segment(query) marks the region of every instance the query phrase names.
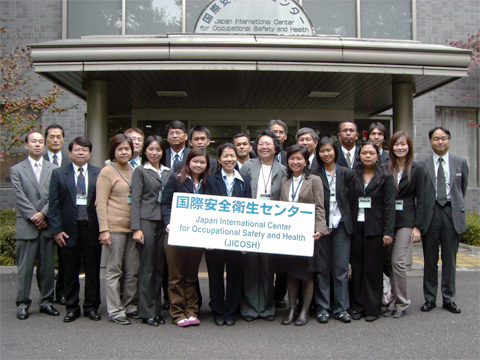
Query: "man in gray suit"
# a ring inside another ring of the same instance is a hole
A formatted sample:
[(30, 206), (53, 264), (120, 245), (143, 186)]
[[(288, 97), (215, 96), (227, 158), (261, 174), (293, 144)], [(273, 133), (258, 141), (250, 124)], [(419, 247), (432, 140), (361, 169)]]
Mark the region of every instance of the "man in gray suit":
[(460, 309), (455, 303), (456, 256), (458, 249), (460, 236), (466, 229), (466, 213), (464, 200), (468, 183), (468, 168), (466, 159), (448, 153), (451, 135), (450, 131), (441, 127), (435, 127), (428, 132), (434, 154), (421, 161), (428, 171), (425, 187), (424, 216), (423, 220), (422, 239), (425, 262), (423, 283), (425, 302), (420, 311), (428, 312), (436, 307), (436, 299), (438, 284), (438, 262), (439, 242), (441, 247), (442, 270), (441, 291), (443, 299), (443, 308), (453, 313), (461, 313)]
[(16, 254), (18, 271), (17, 276), (17, 318), (21, 320), (27, 319), (29, 315), (28, 310), (31, 304), (30, 293), (34, 265), (36, 261), (39, 275), (39, 287), (41, 295), (40, 312), (57, 317), (59, 313), (52, 305), (54, 289), (55, 242), (48, 226), (48, 220), (46, 216), (48, 209), (49, 186), (52, 170), (58, 167), (46, 161), (42, 157), (45, 147), (45, 138), (39, 131), (33, 131), (25, 137), (25, 147), (29, 155), (27, 159), (11, 168), (11, 180), (17, 208), (16, 223)]

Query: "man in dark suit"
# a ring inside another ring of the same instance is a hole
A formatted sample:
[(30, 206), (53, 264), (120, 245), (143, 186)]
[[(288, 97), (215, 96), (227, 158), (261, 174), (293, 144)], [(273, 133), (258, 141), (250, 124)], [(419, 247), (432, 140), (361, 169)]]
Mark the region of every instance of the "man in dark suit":
[(185, 147), (188, 136), (186, 128), (184, 123), (177, 120), (175, 120), (168, 123), (166, 128), (167, 130), (167, 141), (171, 147), (166, 150), (166, 166), (173, 169), (177, 163), (185, 160), (190, 150)]
[(309, 167), (311, 172), (315, 173), (318, 169), (318, 165), (315, 153), (319, 138), (318, 134), (312, 129), (307, 127), (305, 127), (298, 130), (296, 134), (296, 138), (297, 144), (301, 145), (306, 146), (309, 151), (310, 155), (309, 160)]
[(67, 313), (63, 320), (65, 322), (73, 322), (80, 316), (79, 295), (80, 286), (78, 277), (82, 259), (85, 272), (85, 297), (83, 305), (84, 315), (95, 321), (102, 320), (97, 312), (100, 302), (100, 281), (99, 277), (101, 253), (101, 246), (98, 240), (99, 228), (95, 205), (96, 195), (96, 181), (101, 169), (88, 164), (92, 147), (91, 141), (83, 137), (77, 137), (69, 145), (69, 151), (72, 164), (53, 170), (50, 186), (49, 203), (50, 201), (49, 216), (56, 243), (63, 249), (65, 273), (65, 285), (66, 307)]
[[(47, 148), (47, 151), (44, 155), (44, 159), (58, 166), (65, 166), (71, 164), (70, 157), (62, 152), (65, 139), (65, 134), (63, 128), (57, 124), (52, 124), (47, 127), (45, 131), (45, 136)], [(66, 300), (64, 294), (64, 261), (61, 247), (57, 247), (58, 264), (57, 277), (55, 287), (55, 294), (56, 302), (61, 305), (66, 305)]]
[(28, 158), (11, 168), (11, 175), (12, 187), (15, 198), (17, 211), (16, 218), (16, 246), (17, 272), (17, 318), (21, 320), (27, 319), (29, 315), (28, 311), (31, 304), (30, 293), (34, 266), (36, 261), (38, 277), (37, 281), (41, 295), (40, 312), (57, 317), (59, 313), (52, 305), (54, 295), (55, 245), (47, 218), (49, 204), (48, 200), (49, 192), (49, 186), (52, 170), (58, 167), (46, 161), (42, 157), (45, 147), (44, 137), (39, 131), (34, 131), (26, 135), (25, 142), (25, 147), (28, 152)]
[[(200, 125), (194, 127), (189, 130), (188, 135), (189, 144), (192, 148), (197, 147), (201, 147), (207, 149), (210, 143), (211, 134), (209, 129), (207, 127)], [(216, 172), (218, 164), (216, 159), (216, 155), (215, 157), (210, 157), (209, 160), (210, 163), (209, 168), (211, 174)], [(187, 158), (184, 158), (182, 165), (182, 167), (184, 163)]]
[(287, 139), (288, 135), (288, 128), (286, 124), (281, 120), (277, 119), (272, 119), (268, 124), (267, 130), (271, 131), (276, 135), (282, 149), (274, 158), (282, 164), (282, 165), (287, 166), (287, 159), (286, 161), (287, 152), (283, 148), (283, 142)]
[(338, 157), (337, 164), (340, 166), (348, 167), (353, 169), (359, 157), (359, 148), (355, 145), (359, 135), (357, 126), (354, 122), (348, 121), (344, 121), (339, 124), (338, 131), (337, 135), (340, 140), (342, 144), (338, 149)]
[(421, 307), (421, 311), (430, 311), (436, 307), (436, 299), (438, 284), (438, 269), (437, 265), (438, 259), (439, 243), (441, 247), (442, 273), (441, 291), (443, 299), (443, 308), (453, 313), (461, 313), (460, 309), (455, 303), (455, 297), (456, 257), (458, 249), (460, 236), (466, 229), (466, 212), (464, 200), (468, 183), (468, 165), (465, 159), (449, 153), (450, 140), (451, 136), (450, 131), (441, 127), (435, 127), (428, 132), (434, 154), (425, 158), (422, 162), (428, 173), (426, 180), (425, 189), (422, 235), (422, 240), (425, 263), (424, 270), (424, 290), (425, 304)]
[(378, 122), (373, 122), (369, 127), (367, 135), (367, 140), (377, 144), (379, 149), (382, 163), (389, 165), (388, 164), (389, 158), (389, 154), (388, 150), (384, 150), (383, 147), (386, 141), (387, 137), (387, 129), (383, 124)]

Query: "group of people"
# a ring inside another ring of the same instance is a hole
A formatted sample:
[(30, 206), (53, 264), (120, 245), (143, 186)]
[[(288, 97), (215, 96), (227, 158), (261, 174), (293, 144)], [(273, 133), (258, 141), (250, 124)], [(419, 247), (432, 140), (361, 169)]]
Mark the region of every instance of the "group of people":
[[(236, 134), (230, 143), (220, 144), (214, 158), (209, 156), (210, 132), (205, 126), (194, 126), (189, 132), (181, 121), (171, 121), (167, 126), (167, 143), (158, 134), (145, 137), (141, 129), (133, 128), (111, 137), (107, 162), (102, 169), (88, 164), (93, 144), (84, 137), (77, 137), (68, 145), (69, 157), (61, 152), (64, 139), (63, 129), (58, 125), (48, 126), (44, 135), (35, 130), (24, 138), (29, 158), (11, 168), (11, 179), (17, 207), (17, 319), (28, 319), (31, 302), (29, 296), (35, 262), (41, 298), (40, 312), (57, 317), (61, 313), (53, 306), (55, 291), (57, 302), (66, 305), (65, 322), (73, 322), (81, 315), (79, 273), (82, 266), (85, 273), (84, 316), (94, 321), (100, 320), (100, 263), (102, 248), (105, 253), (106, 306), (109, 319), (117, 324), (128, 325), (133, 317), (153, 326), (165, 324), (161, 311), (168, 309), (173, 323), (180, 327), (200, 325), (198, 316), (202, 301), (198, 278), (199, 266), (204, 253), (208, 270), (211, 311), (216, 326), (232, 326), (240, 315), (247, 323), (259, 318), (274, 322), (277, 309), (286, 307), (285, 296), (288, 291), (288, 311), (281, 324), (303, 326), (309, 321), (311, 307), (315, 309), (318, 323), (328, 323), (331, 316), (345, 324), (363, 317), (370, 323), (382, 315), (383, 274), (391, 278), (394, 299), (383, 313), (385, 317), (402, 318), (411, 304), (406, 277), (406, 257), (410, 243), (422, 241), (425, 261), (423, 312), (436, 308), (438, 251), (441, 244), (443, 308), (453, 313), (462, 312), (455, 302), (455, 271), (459, 237), (466, 229), (464, 200), (467, 186), (468, 170), (466, 160), (449, 153), (450, 131), (437, 126), (428, 133), (434, 155), (415, 162), (412, 141), (405, 131), (397, 131), (390, 139), (388, 151), (383, 149), (388, 130), (380, 123), (371, 124), (366, 142), (358, 146), (358, 125), (349, 121), (340, 122), (338, 130), (339, 147), (331, 137), (321, 138), (312, 128), (302, 128), (295, 134), (296, 144), (284, 150), (283, 145), (288, 135), (288, 128), (282, 120), (272, 120), (252, 144), (247, 134)], [(312, 257), (268, 254), (168, 245), (172, 197), (177, 192), (240, 197), (315, 204), (315, 223), (311, 225), (315, 251)], [(54, 267), (56, 248), (59, 252), (59, 272), (55, 289)]]

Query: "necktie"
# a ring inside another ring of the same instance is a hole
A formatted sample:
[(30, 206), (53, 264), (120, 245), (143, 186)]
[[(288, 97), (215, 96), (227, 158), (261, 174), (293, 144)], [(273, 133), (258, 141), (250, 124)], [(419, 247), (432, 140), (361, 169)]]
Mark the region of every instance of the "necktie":
[(352, 163), (351, 162), (351, 156), (350, 152), (347, 152), (346, 156), (346, 160), (349, 168), (351, 168)]
[(280, 154), (276, 154), (278, 155), (275, 155), (275, 160), (278, 162), (280, 162)]
[(34, 173), (37, 181), (39, 184), (40, 182), (41, 168), (40, 163), (36, 162), (35, 165)]
[[(79, 173), (77, 179), (76, 191), (77, 195), (80, 195), (85, 196), (86, 194), (86, 187), (85, 178), (83, 172), (83, 168), (80, 167), (78, 170)], [(78, 210), (77, 213), (77, 220), (88, 220), (87, 210), (85, 205), (77, 205)]]
[(59, 165), (58, 158), (56, 154), (54, 154), (53, 159), (53, 164), (57, 165), (57, 166)]
[(175, 166), (180, 160), (178, 153), (177, 155), (176, 153), (174, 157), (173, 168), (175, 168)]
[(437, 202), (442, 206), (446, 205), (447, 200), (446, 187), (445, 175), (443, 167), (443, 158), (439, 158), (439, 165), (437, 173)]
[(136, 168), (137, 166), (136, 161), (132, 159), (130, 162), (130, 164), (132, 168)]

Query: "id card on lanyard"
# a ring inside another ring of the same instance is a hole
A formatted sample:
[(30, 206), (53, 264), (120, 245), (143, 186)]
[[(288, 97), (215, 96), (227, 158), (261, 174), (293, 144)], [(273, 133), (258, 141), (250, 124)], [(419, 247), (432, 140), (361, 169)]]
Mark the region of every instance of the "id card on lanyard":
[[(110, 164), (117, 172), (121, 177), (127, 184), (129, 186), (130, 192), (126, 197), (126, 202), (127, 204), (131, 204), (132, 203), (131, 190), (132, 189), (131, 182), (129, 183), (116, 167), (112, 164)], [(133, 169), (131, 169), (131, 173), (133, 176)]]

